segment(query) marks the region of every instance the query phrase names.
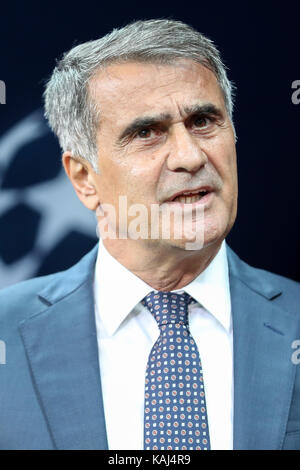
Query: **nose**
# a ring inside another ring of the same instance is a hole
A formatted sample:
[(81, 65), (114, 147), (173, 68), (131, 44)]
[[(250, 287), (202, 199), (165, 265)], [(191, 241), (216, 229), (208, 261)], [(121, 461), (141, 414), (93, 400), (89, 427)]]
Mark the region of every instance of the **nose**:
[(171, 137), (170, 135), (171, 147), (168, 157), (167, 164), (170, 171), (187, 171), (192, 173), (196, 172), (207, 163), (207, 156), (201, 147), (199, 138), (192, 136), (183, 123), (179, 123), (173, 127), (174, 129)]

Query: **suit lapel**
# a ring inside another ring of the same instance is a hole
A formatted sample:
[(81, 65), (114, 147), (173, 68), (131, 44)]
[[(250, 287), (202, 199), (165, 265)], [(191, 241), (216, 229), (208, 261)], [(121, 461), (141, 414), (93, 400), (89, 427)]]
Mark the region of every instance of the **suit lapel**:
[(292, 350), (291, 345), (299, 331), (299, 323), (297, 319), (287, 312), (276, 306), (272, 299), (280, 294), (258, 271), (251, 268), (241, 261), (230, 250), (229, 259), (233, 323), (234, 349), (234, 449), (280, 449), (282, 445), (286, 428), (295, 374), (295, 367), (291, 360)]
[(48, 305), (41, 312), (21, 323), (20, 329), (38, 396), (55, 444), (58, 449), (107, 449), (107, 442), (100, 379), (97, 341), (94, 314), (93, 287), (93, 268), (97, 252), (96, 248), (71, 269), (61, 275), (54, 276), (54, 280), (39, 296), (43, 303)]

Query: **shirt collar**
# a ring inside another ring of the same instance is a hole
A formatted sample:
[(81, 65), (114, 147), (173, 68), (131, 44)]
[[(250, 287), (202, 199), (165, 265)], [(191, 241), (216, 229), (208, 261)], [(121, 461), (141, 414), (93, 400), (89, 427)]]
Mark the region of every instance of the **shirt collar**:
[(94, 284), (94, 292), (95, 296), (96, 310), (101, 317), (102, 323), (108, 335), (113, 335), (128, 315), (133, 309), (153, 288), (126, 268), (113, 257), (109, 253), (100, 239), (95, 271)]
[(217, 254), (205, 270), (201, 273), (183, 289), (185, 291), (190, 295), (220, 322), (227, 332), (229, 332), (231, 327), (231, 302), (229, 280), (227, 255), (225, 242), (224, 240)]
[[(153, 288), (126, 268), (114, 258), (109, 253), (100, 238), (98, 253), (95, 267), (94, 288), (95, 307), (97, 315), (101, 315), (101, 321), (108, 335), (113, 335), (128, 315)], [(173, 291), (175, 292), (184, 290), (189, 294), (201, 305), (213, 315), (223, 326), (228, 332), (231, 325), (231, 308), (229, 284), (228, 267), (225, 240), (217, 254), (205, 270), (183, 289)]]

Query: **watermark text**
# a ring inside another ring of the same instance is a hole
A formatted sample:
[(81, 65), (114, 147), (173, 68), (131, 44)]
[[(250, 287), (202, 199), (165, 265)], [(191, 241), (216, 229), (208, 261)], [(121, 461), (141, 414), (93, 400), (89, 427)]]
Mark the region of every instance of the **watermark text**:
[(0, 80), (0, 104), (6, 104), (6, 86), (4, 81), (2, 80)]
[(294, 80), (292, 83), (291, 87), (295, 90), (292, 94), (291, 99), (293, 104), (298, 105), (300, 102), (300, 80)]
[(295, 350), (292, 355), (291, 357), (292, 363), (296, 365), (300, 364), (300, 340), (294, 340), (291, 346)]
[(96, 234), (103, 239), (129, 239), (133, 240), (144, 239), (159, 240), (157, 239), (172, 240), (184, 240), (185, 244), (185, 249), (190, 250), (202, 249), (204, 245), (204, 229), (205, 225), (204, 214), (205, 214), (204, 205), (198, 203), (194, 204), (190, 203), (186, 204), (150, 204), (149, 206), (139, 203), (132, 204), (128, 206), (127, 201), (127, 196), (120, 194), (118, 204), (101, 203), (96, 210), (97, 224)]
[(0, 340), (0, 365), (6, 364), (6, 345), (4, 341), (2, 340)]

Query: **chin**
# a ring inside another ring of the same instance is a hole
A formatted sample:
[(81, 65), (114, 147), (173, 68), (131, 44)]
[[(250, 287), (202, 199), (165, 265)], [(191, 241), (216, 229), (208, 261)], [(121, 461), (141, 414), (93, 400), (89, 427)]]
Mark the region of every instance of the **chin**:
[(177, 239), (165, 240), (166, 244), (188, 251), (199, 251), (211, 246), (216, 245), (220, 245), (230, 230), (230, 229), (224, 220), (222, 224), (219, 219), (217, 222), (206, 223), (204, 229), (197, 232), (196, 237), (194, 232), (187, 236), (182, 237), (182, 239)]

